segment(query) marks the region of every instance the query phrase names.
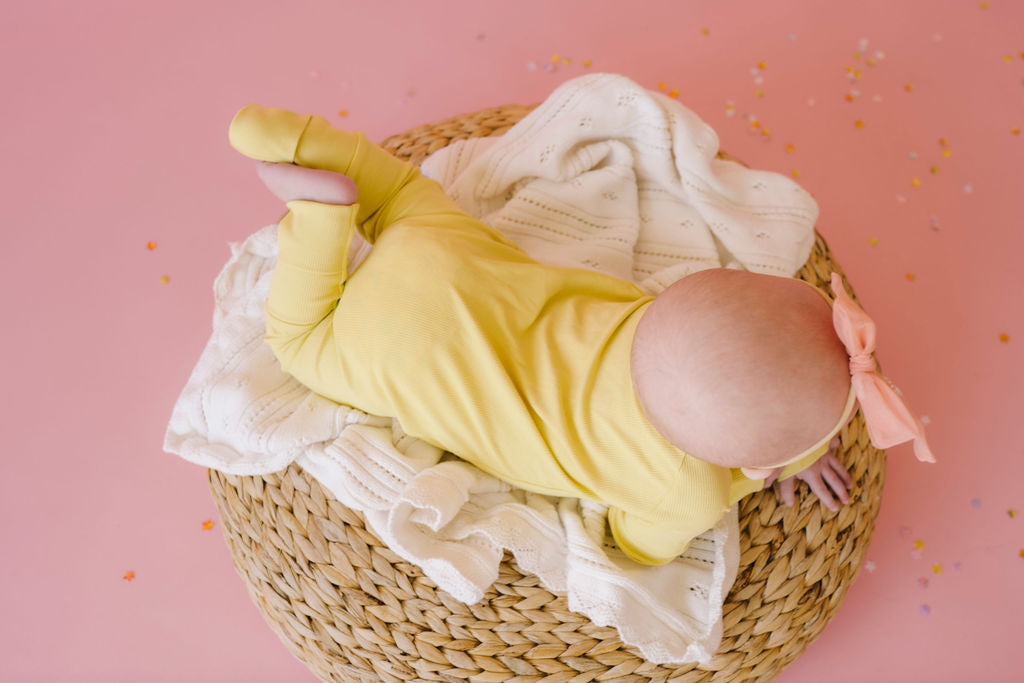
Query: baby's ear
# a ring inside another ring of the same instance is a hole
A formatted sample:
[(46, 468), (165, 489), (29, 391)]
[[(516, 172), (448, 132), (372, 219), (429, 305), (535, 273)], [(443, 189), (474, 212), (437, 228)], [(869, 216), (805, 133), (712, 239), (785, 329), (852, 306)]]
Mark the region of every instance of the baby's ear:
[(242, 154), (255, 159), (279, 163), (293, 163), (295, 154), (299, 140), (311, 117), (283, 109), (270, 108), (255, 104), (249, 104), (242, 108), (234, 117), (229, 127), (229, 140), (231, 145)]

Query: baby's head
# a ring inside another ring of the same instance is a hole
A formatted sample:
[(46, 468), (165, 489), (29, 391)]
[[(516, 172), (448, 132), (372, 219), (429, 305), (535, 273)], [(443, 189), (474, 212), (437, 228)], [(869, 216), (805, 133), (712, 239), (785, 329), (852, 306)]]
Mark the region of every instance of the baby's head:
[(850, 390), (849, 355), (834, 329), (831, 307), (819, 293), (794, 279), (716, 267), (695, 273), (667, 287), (649, 306), (638, 325), (631, 353), (631, 375), (643, 411), (663, 436), (680, 449), (704, 461), (726, 467), (773, 467), (812, 447), (833, 429), (842, 415)]

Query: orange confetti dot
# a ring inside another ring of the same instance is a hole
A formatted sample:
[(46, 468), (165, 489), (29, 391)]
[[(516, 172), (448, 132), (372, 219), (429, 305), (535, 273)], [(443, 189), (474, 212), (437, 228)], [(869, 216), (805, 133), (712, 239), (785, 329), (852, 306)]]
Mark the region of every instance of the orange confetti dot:
[(756, 129), (760, 127), (760, 122), (755, 120), (750, 123), (751, 127)]
[(1019, 554), (1021, 558), (1024, 558), (1024, 549), (1021, 549)]
[(583, 64), (585, 68), (590, 68), (592, 65), (592, 61), (590, 60), (584, 60)]
[(983, 2), (980, 4), (980, 8), (984, 10), (988, 9), (989, 5), (987, 2)]
[(921, 185), (921, 181), (917, 178), (913, 178), (911, 182), (912, 186), (915, 187), (920, 187)]
[(906, 84), (904, 87), (905, 91), (908, 92), (908, 93), (913, 91), (913, 86), (909, 84)]
[(785, 146), (785, 150), (787, 153), (791, 153), (795, 151), (795, 148), (793, 144), (788, 144)]
[(163, 284), (167, 284), (169, 281), (169, 276), (165, 275), (160, 278), (160, 283)]
[(1008, 343), (1009, 339), (1010, 339), (1009, 335), (1005, 333), (1003, 333), (999, 335), (999, 340), (1003, 343)]
[(795, 169), (794, 169), (790, 171), (792, 178), (799, 178), (800, 176), (800, 171)]
[(551, 61), (553, 63), (558, 63), (561, 59), (561, 57), (557, 54), (556, 54), (552, 56)]
[(765, 136), (769, 136), (771, 135), (771, 131), (767, 129), (763, 129), (762, 131), (762, 135)]
[(202, 527), (204, 530), (208, 530), (212, 529), (214, 525), (212, 521), (213, 520), (207, 520), (202, 523)]
[(844, 99), (848, 102), (853, 102), (855, 98), (852, 94), (846, 94)]
[(865, 124), (864, 123), (863, 121), (859, 120), (858, 119), (855, 123), (855, 126), (858, 128), (863, 128)]
[(338, 112), (339, 117), (346, 117), (349, 115), (349, 111), (347, 109), (343, 109)]
[(873, 237), (869, 239), (869, 243), (871, 246), (875, 246), (878, 244), (879, 240)]
[(760, 61), (757, 66), (758, 66), (759, 69), (763, 69), (766, 68), (766, 64), (764, 61)]
[(916, 275), (912, 273), (907, 273), (906, 275), (906, 279), (910, 282), (912, 282), (916, 279)]
[(676, 98), (680, 92), (676, 89), (674, 89), (670, 91), (669, 96), (673, 98)]
[(1020, 133), (1020, 129), (1016, 126), (1011, 128), (1010, 132), (1014, 135), (1019, 135)]
[(123, 577), (124, 580), (130, 581), (134, 579), (135, 577), (135, 572), (133, 571), (127, 571), (125, 575)]
[[(848, 65), (845, 67), (847, 74), (852, 74), (855, 70), (854, 66)], [(859, 59), (859, 53), (854, 55), (854, 57)]]
[(915, 549), (921, 551), (924, 547), (924, 542), (920, 540), (915, 540), (914, 545)]
[(659, 90), (664, 90), (668, 87), (667, 86), (664, 82), (660, 82), (657, 87), (658, 87)]
[(147, 249), (152, 251), (156, 248), (157, 244), (155, 241), (151, 241), (147, 243)]
[(932, 570), (934, 574), (941, 574), (942, 570), (942, 565), (937, 563), (932, 565)]
[(945, 138), (939, 138), (939, 142), (940, 146), (944, 147), (948, 147), (949, 145), (949, 141)]

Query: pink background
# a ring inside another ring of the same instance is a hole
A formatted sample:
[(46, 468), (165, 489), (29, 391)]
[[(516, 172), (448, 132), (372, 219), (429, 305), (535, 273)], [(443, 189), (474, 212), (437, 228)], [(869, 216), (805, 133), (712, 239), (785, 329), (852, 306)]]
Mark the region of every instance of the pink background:
[(211, 331), (212, 281), (230, 254), (228, 246), (278, 218), (283, 207), (257, 180), (254, 163), (231, 150), (226, 133), (233, 113), (250, 101), (319, 115), (375, 139), (484, 106), (540, 103), (559, 83), (589, 71), (618, 72), (653, 90), (661, 83), (717, 130), (724, 148), (753, 166), (798, 176), (822, 207), (819, 225), (879, 329), (879, 359), (927, 427), (938, 465), (917, 464), (908, 444), (891, 449), (882, 508), (866, 565), (834, 621), (780, 681), (1022, 680), (1020, 641), (1024, 623), (1024, 514), (1022, 447), (1017, 431), (1022, 403), (1021, 228), (1024, 107), (1024, 8), (1017, 2), (849, 0), (594, 2), (253, 2), (172, 2), (8, 3), (0, 29), (0, 140), (6, 240), (2, 284), (4, 373), (0, 515), (5, 560), (0, 564), (0, 679), (23, 681), (229, 681), (314, 680), (263, 622), (231, 564), (203, 469), (161, 450), (170, 411)]

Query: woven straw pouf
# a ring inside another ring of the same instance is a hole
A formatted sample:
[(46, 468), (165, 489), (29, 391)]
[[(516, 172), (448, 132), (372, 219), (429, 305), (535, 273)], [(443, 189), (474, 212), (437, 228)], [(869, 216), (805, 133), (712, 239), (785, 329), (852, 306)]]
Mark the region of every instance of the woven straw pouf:
[[(797, 658), (833, 618), (862, 563), (878, 512), (884, 480), (884, 453), (871, 446), (860, 409), (841, 432), (838, 456), (854, 478), (850, 502), (831, 513), (804, 486), (798, 487), (798, 504), (791, 508), (778, 504), (772, 490), (747, 496), (739, 505), (741, 559), (736, 580), (724, 604), (724, 635), (718, 652), (709, 665), (665, 666), (646, 662), (636, 649), (622, 644), (614, 628), (600, 627), (567, 608), (567, 599), (544, 590), (536, 576), (524, 574), (506, 552), (497, 580), (479, 604), (465, 605), (439, 589), (419, 568), (402, 560), (366, 528), (362, 515), (343, 506), (297, 465), (266, 476), (231, 476), (210, 469), (209, 479), (233, 561), (261, 613), (289, 649), (324, 681), (643, 681), (768, 681)], [(508, 106), (462, 115), (388, 138), (381, 146), (418, 166), (428, 155), (458, 139), (502, 134), (535, 107)], [(812, 254), (797, 276), (830, 293), (829, 272), (843, 272), (818, 232)]]

